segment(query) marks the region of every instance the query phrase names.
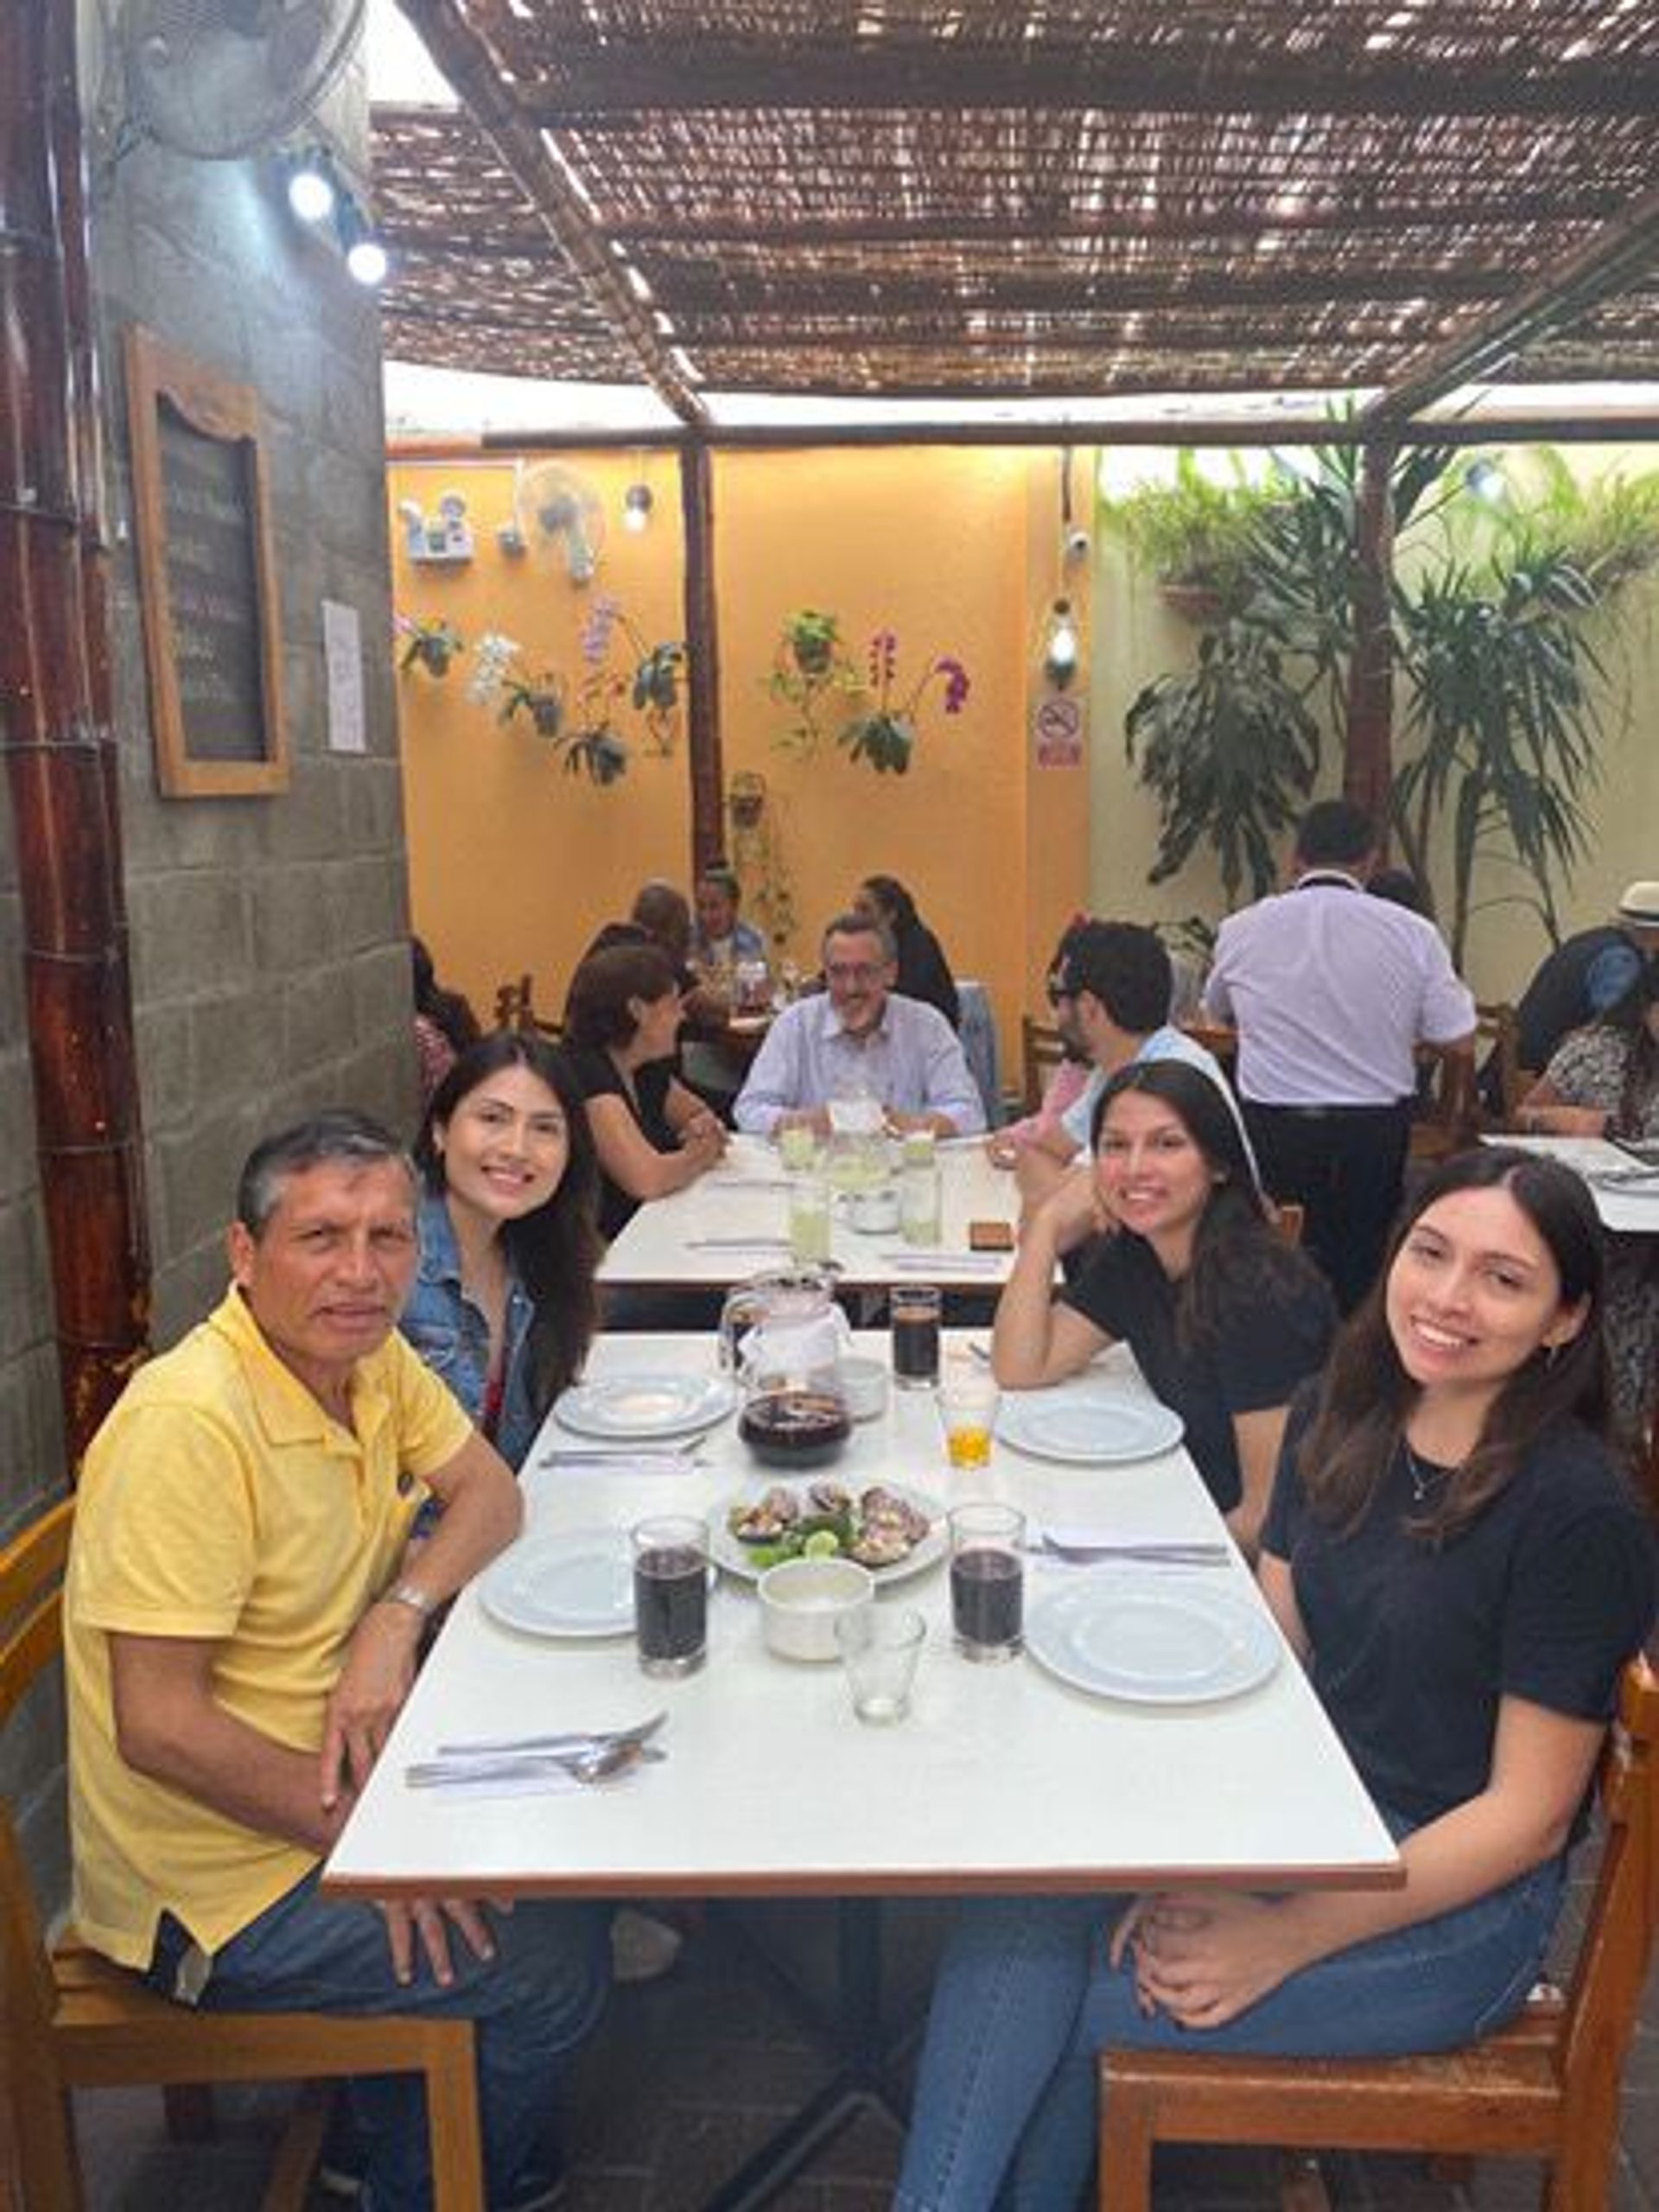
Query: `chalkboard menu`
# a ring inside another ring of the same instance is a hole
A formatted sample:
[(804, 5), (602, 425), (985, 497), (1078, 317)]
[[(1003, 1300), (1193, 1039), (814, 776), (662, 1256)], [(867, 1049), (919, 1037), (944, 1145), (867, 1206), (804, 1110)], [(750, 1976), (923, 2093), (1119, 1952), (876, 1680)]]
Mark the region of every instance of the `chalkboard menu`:
[(249, 796), (285, 789), (289, 777), (280, 689), (280, 622), (271, 556), (257, 397), (137, 327), (129, 331), (126, 351), (137, 537), (159, 782), (170, 796)]

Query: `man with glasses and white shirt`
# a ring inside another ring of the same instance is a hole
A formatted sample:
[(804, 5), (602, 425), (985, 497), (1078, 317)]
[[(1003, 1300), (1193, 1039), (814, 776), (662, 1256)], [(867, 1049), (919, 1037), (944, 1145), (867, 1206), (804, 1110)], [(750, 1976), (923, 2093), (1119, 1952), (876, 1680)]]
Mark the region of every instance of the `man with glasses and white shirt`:
[(833, 919), (823, 934), (822, 958), (827, 991), (799, 1001), (776, 1019), (733, 1109), (739, 1130), (769, 1136), (787, 1126), (804, 1125), (828, 1132), (830, 1102), (863, 1096), (879, 1101), (890, 1130), (928, 1129), (941, 1136), (978, 1133), (985, 1127), (983, 1107), (956, 1034), (935, 1008), (893, 991), (897, 958), (885, 926), (854, 912)]

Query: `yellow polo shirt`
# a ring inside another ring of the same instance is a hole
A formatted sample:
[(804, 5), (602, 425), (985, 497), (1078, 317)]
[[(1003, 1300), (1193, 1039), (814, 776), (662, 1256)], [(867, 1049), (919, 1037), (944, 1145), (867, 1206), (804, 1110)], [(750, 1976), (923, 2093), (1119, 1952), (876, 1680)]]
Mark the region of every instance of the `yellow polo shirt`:
[(251, 1828), (129, 1767), (115, 1744), (108, 1633), (211, 1639), (218, 1644), (214, 1694), (225, 1708), (276, 1742), (309, 1751), (321, 1747), (325, 1707), (353, 1627), (392, 1575), (429, 1476), (465, 1445), (473, 1427), (454, 1398), (397, 1334), (357, 1366), (353, 1382), (353, 1433), (334, 1421), (270, 1347), (234, 1288), (210, 1318), (136, 1376), (95, 1436), (85, 1460), (64, 1599), (75, 1919), (83, 1938), (120, 1963), (148, 1965), (161, 1912), (171, 1910), (207, 1952), (217, 1949), (301, 1879), (315, 1862), (301, 1847)]

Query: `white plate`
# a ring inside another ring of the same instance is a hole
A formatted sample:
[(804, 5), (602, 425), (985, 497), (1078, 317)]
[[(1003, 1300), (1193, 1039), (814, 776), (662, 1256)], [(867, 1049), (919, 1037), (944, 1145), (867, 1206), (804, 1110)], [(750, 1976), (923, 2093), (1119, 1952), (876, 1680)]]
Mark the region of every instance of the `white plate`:
[(731, 1412), (737, 1402), (737, 1386), (729, 1376), (643, 1372), (585, 1382), (569, 1389), (555, 1403), (554, 1413), (559, 1425), (577, 1433), (613, 1440), (658, 1439), (694, 1433), (710, 1427)]
[(546, 1530), (524, 1536), (491, 1563), (479, 1580), (479, 1595), (485, 1611), (501, 1624), (533, 1635), (558, 1637), (599, 1638), (632, 1632), (634, 1620), (632, 1557), (627, 1531), (620, 1528), (588, 1527)]
[(1071, 1686), (1092, 1694), (1143, 1704), (1180, 1705), (1235, 1697), (1264, 1681), (1280, 1663), (1281, 1644), (1269, 1620), (1253, 1601), (1209, 1583), (1179, 1583), (1160, 1571), (1155, 1575), (1125, 1573), (1096, 1567), (1045, 1597), (1028, 1613), (1026, 1647), (1040, 1665)]
[[(890, 1566), (871, 1570), (877, 1585), (904, 1580), (926, 1571), (944, 1558), (948, 1547), (947, 1509), (939, 1499), (897, 1484), (880, 1484), (931, 1518), (931, 1530), (905, 1558)], [(728, 1516), (733, 1506), (753, 1503), (771, 1487), (785, 1485), (759, 1483), (724, 1501), (710, 1514), (710, 1556), (717, 1565), (743, 1580), (757, 1583), (763, 1570), (753, 1563), (753, 1548), (736, 1536), (728, 1527)]]
[(1158, 1455), (1179, 1443), (1185, 1429), (1179, 1414), (1156, 1401), (1129, 1396), (1105, 1398), (1093, 1393), (1061, 1389), (1005, 1396), (1001, 1408), (997, 1433), (1001, 1440), (1030, 1455), (1050, 1460), (1092, 1465), (1128, 1462)]

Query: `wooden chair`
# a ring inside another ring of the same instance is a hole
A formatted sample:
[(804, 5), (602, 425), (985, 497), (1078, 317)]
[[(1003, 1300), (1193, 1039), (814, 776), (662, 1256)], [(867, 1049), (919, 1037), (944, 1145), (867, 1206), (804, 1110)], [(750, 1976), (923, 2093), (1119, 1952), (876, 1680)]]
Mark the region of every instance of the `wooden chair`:
[[(0, 2145), (13, 2149), (29, 2212), (80, 2212), (84, 2204), (69, 2092), (99, 2088), (291, 2080), (308, 2085), (285, 2136), (264, 2200), (264, 2212), (297, 2212), (305, 2203), (326, 2118), (327, 2099), (316, 2085), (344, 2075), (419, 2072), (424, 2078), (438, 2212), (477, 2212), (484, 2199), (472, 2024), (465, 2021), (197, 2012), (152, 1994), (139, 1978), (68, 1937), (48, 1951), (9, 1806), (0, 1802)], [(63, 1500), (0, 1551), (0, 1729), (61, 1651), (61, 1583), (74, 1502)]]
[(1425, 1044), (1417, 1050), (1417, 1065), (1429, 1075), (1427, 1098), (1412, 1125), (1409, 1150), (1412, 1160), (1437, 1160), (1465, 1149), (1476, 1141), (1478, 1120), (1474, 1060), (1470, 1053)]
[(1238, 1045), (1237, 1031), (1229, 1025), (1189, 1020), (1180, 1025), (1184, 1033), (1207, 1050), (1230, 1071), (1236, 1058)]
[[(1620, 2080), (1645, 1982), (1659, 1904), (1659, 1675), (1640, 1657), (1624, 1670), (1619, 1717), (1601, 1763), (1600, 1787), (1605, 1835), (1586, 1927), (1568, 1992), (1535, 1994), (1511, 2025), (1477, 2044), (1439, 2056), (1366, 2061), (1206, 2056), (1196, 2052), (1109, 2051), (1101, 2059), (1100, 2203), (1116, 2212), (1143, 2212), (1149, 2205), (1153, 2146), (1156, 2141), (1425, 2152), (1434, 2155), (1529, 2157), (1546, 2162), (1545, 2212), (1605, 2212), (1618, 2117)], [(1287, 2185), (1285, 2206), (1329, 2212), (1322, 2182), (1304, 2165)]]
[(1021, 1021), (1022, 1110), (1027, 1114), (1035, 1114), (1039, 1109), (1048, 1079), (1065, 1060), (1065, 1048), (1058, 1027), (1025, 1014)]
[(1522, 1069), (1518, 1057), (1518, 1027), (1515, 1007), (1508, 1001), (1477, 1002), (1476, 1057), (1478, 1067), (1484, 1071), (1491, 1057), (1493, 1065), (1500, 1122), (1505, 1128), (1512, 1125), (1521, 1100), (1536, 1080), (1533, 1071)]

